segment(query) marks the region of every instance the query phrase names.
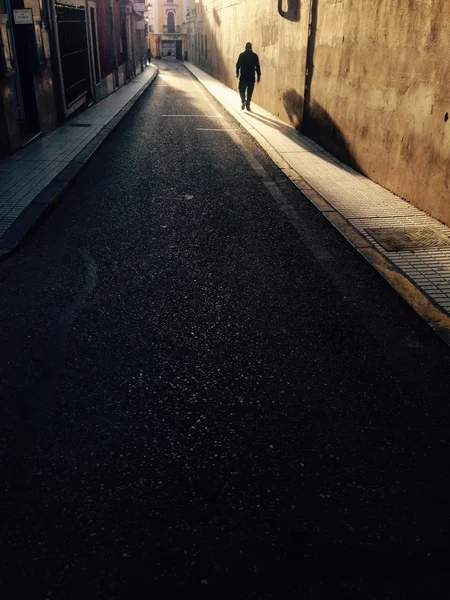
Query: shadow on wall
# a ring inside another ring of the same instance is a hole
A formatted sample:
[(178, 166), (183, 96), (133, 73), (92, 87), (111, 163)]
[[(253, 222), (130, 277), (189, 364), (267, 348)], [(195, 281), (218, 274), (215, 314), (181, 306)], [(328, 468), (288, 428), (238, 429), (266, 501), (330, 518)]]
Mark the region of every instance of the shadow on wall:
[(284, 107), (289, 118), (293, 126), (299, 131), (301, 130), (302, 119), (304, 103), (303, 97), (294, 89), (289, 89), (284, 92), (282, 96), (283, 102)]
[[(342, 162), (347, 164), (356, 170), (362, 172), (359, 165), (352, 152), (346, 139), (341, 130), (323, 107), (311, 98), (311, 93), (314, 71), (314, 62), (318, 16), (318, 0), (311, 0), (310, 9), (310, 26), (307, 46), (306, 69), (303, 98), (295, 89), (288, 89), (283, 94), (283, 104), (290, 121), (297, 130), (314, 140)], [(283, 3), (279, 0), (279, 11), (281, 15), (280, 6)], [(298, 10), (300, 16), (300, 9), (299, 2), (297, 2)], [(296, 2), (289, 2), (290, 7)]]
[(300, 20), (300, 0), (278, 0), (278, 13), (284, 18), (288, 20), (296, 22)]
[(221, 20), (218, 12), (216, 8), (213, 8), (213, 17), (218, 27), (222, 26), (221, 25)]
[(341, 130), (336, 124), (327, 111), (319, 104), (313, 101), (309, 107), (308, 114), (304, 113), (304, 98), (294, 89), (288, 89), (282, 94), (283, 104), (290, 121), (297, 131), (301, 132), (318, 143), (342, 162), (349, 165), (354, 169), (364, 174), (360, 168), (358, 163), (353, 154), (346, 139)]
[[(282, 96), (283, 105), (290, 122), (296, 130), (309, 137), (315, 141), (339, 160), (362, 173), (358, 163), (352, 152), (346, 139), (341, 130), (323, 107), (313, 100), (308, 102), (308, 96), (310, 92), (314, 66), (312, 61), (315, 44), (315, 35), (309, 42), (309, 76), (304, 97), (293, 88), (285, 90)], [(191, 61), (205, 71), (232, 89), (236, 91), (236, 103), (240, 102), (238, 98), (238, 81), (234, 74), (235, 61), (244, 48), (236, 48), (235, 55), (230, 64), (225, 65), (223, 57), (217, 46), (217, 38), (204, 23), (199, 37), (196, 30), (191, 38), (193, 42)], [(317, 0), (312, 0), (312, 10), (313, 32), (317, 19)], [(290, 2), (289, 7), (299, 7), (300, 3)], [(204, 37), (207, 36), (207, 52)], [(257, 96), (254, 101), (258, 103)]]

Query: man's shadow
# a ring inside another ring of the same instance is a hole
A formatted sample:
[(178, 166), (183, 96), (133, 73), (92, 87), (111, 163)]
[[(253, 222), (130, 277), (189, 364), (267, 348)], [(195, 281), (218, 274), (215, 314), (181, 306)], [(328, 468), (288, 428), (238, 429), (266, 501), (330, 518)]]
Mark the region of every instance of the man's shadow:
[(360, 167), (342, 131), (329, 114), (319, 103), (312, 101), (308, 107), (308, 111), (305, 111), (305, 99), (294, 89), (288, 89), (283, 93), (282, 98), (284, 107), (290, 121), (295, 129), (313, 140), (341, 161), (347, 164), (356, 170), (362, 172)]
[(284, 18), (288, 20), (296, 22), (300, 20), (300, 0), (278, 0), (278, 13)]

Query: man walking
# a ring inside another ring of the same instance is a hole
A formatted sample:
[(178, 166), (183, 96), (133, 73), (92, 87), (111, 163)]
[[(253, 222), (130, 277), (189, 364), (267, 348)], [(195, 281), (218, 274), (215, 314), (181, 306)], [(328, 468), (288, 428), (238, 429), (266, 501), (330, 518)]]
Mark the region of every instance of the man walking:
[(260, 84), (261, 73), (258, 55), (252, 51), (252, 45), (249, 41), (245, 47), (245, 52), (240, 53), (236, 66), (236, 74), (237, 78), (240, 78), (239, 85), (239, 91), (242, 103), (241, 108), (251, 111), (251, 100), (255, 83), (255, 71), (257, 76), (257, 83)]

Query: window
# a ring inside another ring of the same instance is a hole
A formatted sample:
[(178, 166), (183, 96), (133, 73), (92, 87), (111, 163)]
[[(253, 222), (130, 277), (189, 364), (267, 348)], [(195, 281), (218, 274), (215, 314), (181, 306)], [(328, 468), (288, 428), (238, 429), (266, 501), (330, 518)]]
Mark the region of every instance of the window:
[(174, 12), (170, 11), (167, 14), (167, 32), (170, 33), (175, 33), (175, 16)]

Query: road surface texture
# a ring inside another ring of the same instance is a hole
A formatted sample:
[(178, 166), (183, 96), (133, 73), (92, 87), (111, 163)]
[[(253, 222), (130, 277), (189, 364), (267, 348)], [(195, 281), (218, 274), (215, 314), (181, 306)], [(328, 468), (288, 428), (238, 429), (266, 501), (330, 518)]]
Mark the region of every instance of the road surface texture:
[(178, 62), (160, 62), (161, 74), (94, 158), (58, 206), (18, 252), (0, 264), (2, 498), (4, 523), (2, 531), (1, 598), (18, 600), (113, 600), (123, 598), (428, 598), (450, 598), (449, 349), (345, 241)]

